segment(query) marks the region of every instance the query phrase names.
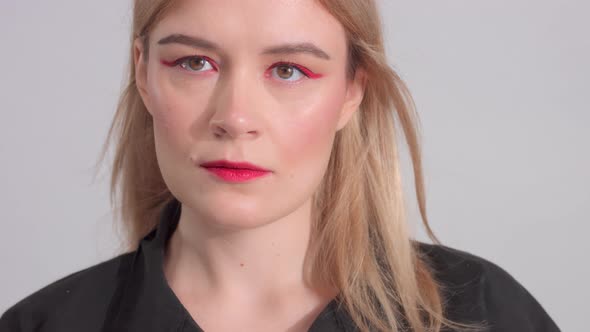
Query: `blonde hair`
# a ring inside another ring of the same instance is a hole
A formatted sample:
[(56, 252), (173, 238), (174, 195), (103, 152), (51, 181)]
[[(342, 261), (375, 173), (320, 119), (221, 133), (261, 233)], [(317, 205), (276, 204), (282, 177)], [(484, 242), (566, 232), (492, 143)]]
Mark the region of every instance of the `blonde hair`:
[[(308, 264), (314, 284), (335, 287), (340, 291), (339, 299), (361, 331), (440, 331), (442, 327), (467, 328), (471, 326), (450, 322), (445, 317), (440, 285), (435, 281), (432, 271), (418, 249), (417, 242), (411, 239), (405, 215), (396, 133), (400, 125), (410, 154), (419, 209), (426, 231), (433, 242), (440, 243), (432, 231), (427, 221), (419, 139), (418, 120), (413, 101), (407, 87), (387, 63), (378, 11), (373, 0), (318, 0), (342, 24), (347, 34), (348, 50), (348, 78), (352, 79), (358, 68), (363, 68), (369, 77), (359, 110), (342, 130), (337, 132), (327, 172), (314, 197), (314, 218), (308, 258)], [(162, 208), (174, 198), (164, 182), (157, 163), (152, 119), (147, 112), (136, 87), (133, 57), (133, 40), (140, 38), (148, 45), (149, 33), (174, 3), (170, 0), (135, 0), (134, 5), (128, 83), (123, 91), (101, 155), (102, 161), (112, 139), (117, 140), (111, 175), (111, 200), (120, 204), (119, 214), (127, 234), (127, 249), (134, 249), (142, 238), (156, 226)]]

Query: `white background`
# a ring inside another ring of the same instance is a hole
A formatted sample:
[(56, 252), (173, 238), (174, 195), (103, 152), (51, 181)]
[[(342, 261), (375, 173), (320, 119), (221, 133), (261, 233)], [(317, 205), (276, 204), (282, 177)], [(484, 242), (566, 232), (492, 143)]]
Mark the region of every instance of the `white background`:
[[(590, 147), (590, 2), (580, 0), (544, 1), (522, 0), (382, 1), (381, 6), (390, 61), (410, 86), (418, 108), (422, 125), (429, 218), (435, 231), (444, 244), (482, 256), (504, 267), (537, 298), (564, 331), (581, 331), (587, 328), (589, 285)], [(112, 225), (106, 168), (93, 180), (93, 167), (114, 113), (127, 62), (130, 1), (112, 0), (93, 1), (57, 0), (53, 1), (0, 1), (0, 171), (0, 313), (30, 293), (66, 275), (114, 256), (118, 239)], [(406, 182), (410, 207), (415, 206), (410, 182)], [(417, 224), (416, 212), (411, 210), (412, 221)], [(418, 227), (418, 238), (425, 239)]]

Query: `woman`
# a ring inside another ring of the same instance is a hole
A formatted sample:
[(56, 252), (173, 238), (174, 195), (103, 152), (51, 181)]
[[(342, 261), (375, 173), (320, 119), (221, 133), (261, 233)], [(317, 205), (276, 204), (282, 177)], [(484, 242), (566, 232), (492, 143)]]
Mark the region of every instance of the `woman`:
[(555, 324), (533, 297), (505, 271), (485, 259), (439, 245), (429, 245), (412, 240), (405, 221), (395, 130), (402, 129), (414, 167), (417, 196), (424, 224), (433, 241), (439, 243), (427, 223), (416, 118), (411, 98), (398, 76), (387, 66), (378, 14), (373, 0), (191, 1), (135, 0), (129, 83), (123, 94), (109, 134), (117, 143), (112, 178), (113, 195), (118, 199), (128, 233), (130, 251), (108, 261), (70, 275), (46, 287), (13, 306), (0, 318), (0, 331), (432, 331), (463, 330), (514, 331), (559, 331)]

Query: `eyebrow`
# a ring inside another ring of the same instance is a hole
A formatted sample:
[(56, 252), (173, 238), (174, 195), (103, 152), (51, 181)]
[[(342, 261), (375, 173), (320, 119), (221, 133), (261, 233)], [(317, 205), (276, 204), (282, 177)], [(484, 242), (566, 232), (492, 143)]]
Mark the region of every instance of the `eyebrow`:
[[(302, 42), (300, 43), (287, 43), (269, 47), (264, 49), (260, 54), (282, 54), (282, 55), (303, 53), (312, 55), (322, 59), (328, 60), (332, 58), (327, 53), (312, 43), (308, 42)], [(215, 43), (202, 38), (190, 36), (182, 34), (172, 34), (158, 41), (158, 45), (173, 44), (181, 44), (196, 48), (199, 48), (214, 51), (220, 51), (220, 47)]]

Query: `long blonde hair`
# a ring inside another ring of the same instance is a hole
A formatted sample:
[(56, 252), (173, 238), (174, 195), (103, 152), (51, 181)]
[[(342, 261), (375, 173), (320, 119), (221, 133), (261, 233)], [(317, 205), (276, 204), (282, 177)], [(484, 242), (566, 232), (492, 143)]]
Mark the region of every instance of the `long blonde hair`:
[[(342, 24), (347, 34), (348, 50), (348, 79), (352, 78), (359, 67), (369, 74), (364, 97), (358, 111), (346, 126), (336, 134), (328, 170), (314, 197), (313, 229), (308, 256), (308, 264), (314, 284), (335, 287), (340, 291), (339, 299), (361, 331), (373, 330), (384, 331), (440, 331), (443, 326), (458, 328), (466, 325), (450, 322), (445, 317), (440, 285), (435, 281), (432, 272), (410, 236), (406, 219), (396, 135), (400, 127), (408, 147), (413, 167), (415, 187), (419, 209), (425, 229), (433, 242), (439, 243), (427, 221), (419, 139), (418, 119), (412, 98), (406, 86), (387, 62), (378, 10), (373, 0), (318, 0)], [(102, 162), (112, 139), (116, 141), (111, 177), (111, 201), (119, 204), (119, 216), (126, 230), (128, 251), (134, 249), (142, 238), (157, 225), (161, 209), (174, 198), (163, 180), (156, 158), (152, 118), (146, 110), (136, 87), (133, 57), (133, 40), (142, 38), (146, 47), (150, 32), (173, 4), (173, 0), (134, 0), (128, 83), (123, 91), (101, 155)]]

